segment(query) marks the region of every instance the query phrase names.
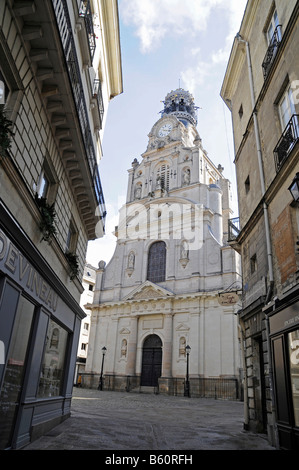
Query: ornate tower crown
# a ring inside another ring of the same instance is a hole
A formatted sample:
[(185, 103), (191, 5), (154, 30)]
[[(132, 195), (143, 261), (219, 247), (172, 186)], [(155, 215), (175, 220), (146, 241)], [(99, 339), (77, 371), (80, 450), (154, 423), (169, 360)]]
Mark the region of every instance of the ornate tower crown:
[(194, 105), (194, 99), (190, 92), (186, 91), (180, 88), (167, 94), (164, 102), (164, 110), (160, 112), (162, 116), (169, 114), (173, 114), (186, 126), (190, 123), (196, 127), (197, 121), (196, 110), (199, 108)]

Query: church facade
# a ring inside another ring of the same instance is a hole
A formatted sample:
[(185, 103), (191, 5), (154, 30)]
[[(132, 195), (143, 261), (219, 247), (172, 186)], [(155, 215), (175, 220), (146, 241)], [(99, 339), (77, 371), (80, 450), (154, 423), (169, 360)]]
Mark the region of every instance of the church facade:
[(197, 130), (196, 108), (191, 94), (180, 88), (166, 95), (161, 117), (153, 126), (149, 134), (148, 146), (140, 162), (135, 159), (129, 172), (126, 205), (121, 209), (119, 224), (116, 230), (117, 242), (115, 252), (107, 267), (103, 261), (98, 264), (93, 304), (85, 306), (91, 310), (91, 327), (83, 386), (116, 390), (143, 390), (150, 387), (157, 392), (171, 394), (186, 394), (186, 387), (191, 396), (213, 395), (222, 396), (219, 385), (226, 383), (226, 392), (237, 398), (240, 369), (240, 349), (236, 311), (240, 308), (238, 294), (241, 288), (239, 255), (227, 244), (227, 220), (232, 216), (230, 182), (224, 177), (221, 165), (216, 166), (208, 157)]

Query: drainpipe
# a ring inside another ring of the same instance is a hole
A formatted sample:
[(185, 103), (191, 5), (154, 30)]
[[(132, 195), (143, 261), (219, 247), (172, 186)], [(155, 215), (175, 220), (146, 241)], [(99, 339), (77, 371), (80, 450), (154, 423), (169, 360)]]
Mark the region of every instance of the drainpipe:
[[(257, 116), (257, 112), (255, 104), (254, 86), (250, 50), (248, 42), (243, 39), (239, 33), (235, 36), (238, 42), (244, 43), (246, 47), (246, 51), (250, 89), (253, 113), (253, 118), (257, 151), (261, 187), (263, 202), (263, 208), (265, 227), (266, 243), (268, 264), (269, 276), (269, 285), (265, 300), (265, 306), (270, 300), (273, 292), (274, 284), (272, 249), (270, 235), (270, 228), (268, 212), (268, 208), (264, 198), (266, 190), (265, 189), (265, 181), (262, 160), (262, 155), (259, 130)], [(269, 328), (269, 321), (268, 314), (265, 313), (266, 331), (267, 345), (269, 360), (269, 377), (272, 406), (272, 410), (274, 417), (274, 433), (275, 445), (277, 446), (276, 416), (275, 401), (273, 386), (273, 375), (271, 351), (270, 347)]]
[(240, 312), (237, 312), (238, 322), (239, 329), (240, 333), (241, 344), (242, 358), (244, 374), (244, 421), (243, 426), (244, 430), (248, 430), (249, 428), (249, 419), (248, 398), (248, 383), (246, 369), (245, 348), (244, 349), (245, 339), (245, 327), (244, 322), (240, 317)]

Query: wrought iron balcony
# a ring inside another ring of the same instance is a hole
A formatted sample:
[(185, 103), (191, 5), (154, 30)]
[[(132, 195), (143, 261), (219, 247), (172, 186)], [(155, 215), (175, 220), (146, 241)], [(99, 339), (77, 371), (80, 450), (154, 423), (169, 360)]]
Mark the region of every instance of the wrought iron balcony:
[(95, 35), (93, 25), (93, 20), (90, 3), (90, 0), (77, 0), (78, 2), (78, 6), (79, 16), (84, 18), (86, 32), (88, 40), (91, 59), (92, 61), (94, 56), (96, 47)]
[(278, 25), (275, 30), (266, 53), (264, 60), (262, 64), (263, 69), (264, 79), (266, 79), (270, 70), (272, 64), (276, 55), (279, 45), (280, 44), (282, 35), (281, 34), (281, 25)]
[(228, 219), (228, 242), (236, 240), (241, 230), (240, 227), (240, 219), (238, 218)]
[[(71, 23), (66, 0), (59, 2), (56, 0), (52, 0), (61, 37), (70, 82), (76, 107), (79, 122), (89, 168), (90, 176), (92, 180), (94, 190), (97, 201), (100, 219), (105, 219), (105, 207), (103, 193), (98, 168), (97, 159), (92, 137), (84, 91), (77, 54), (76, 47), (73, 36)], [(80, 3), (89, 5), (89, 1)]]
[(294, 114), (291, 118), (287, 125), (274, 150), (274, 154), (277, 173), (285, 161), (298, 141), (299, 139), (299, 115)]

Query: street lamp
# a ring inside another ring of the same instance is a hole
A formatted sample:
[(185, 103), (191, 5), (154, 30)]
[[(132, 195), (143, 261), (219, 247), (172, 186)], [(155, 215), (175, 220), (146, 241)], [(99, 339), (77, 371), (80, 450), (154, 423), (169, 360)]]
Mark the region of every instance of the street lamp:
[(187, 360), (186, 380), (185, 385), (184, 396), (186, 396), (190, 397), (190, 392), (189, 375), (189, 356), (191, 349), (191, 348), (188, 344), (185, 349), (186, 350)]
[(102, 349), (102, 359), (101, 370), (100, 379), (99, 383), (98, 390), (102, 390), (103, 388), (103, 370), (104, 360), (105, 354), (107, 350), (105, 346)]
[(296, 175), (293, 180), (291, 184), (288, 188), (295, 202), (298, 202), (299, 200), (299, 174), (297, 171)]

